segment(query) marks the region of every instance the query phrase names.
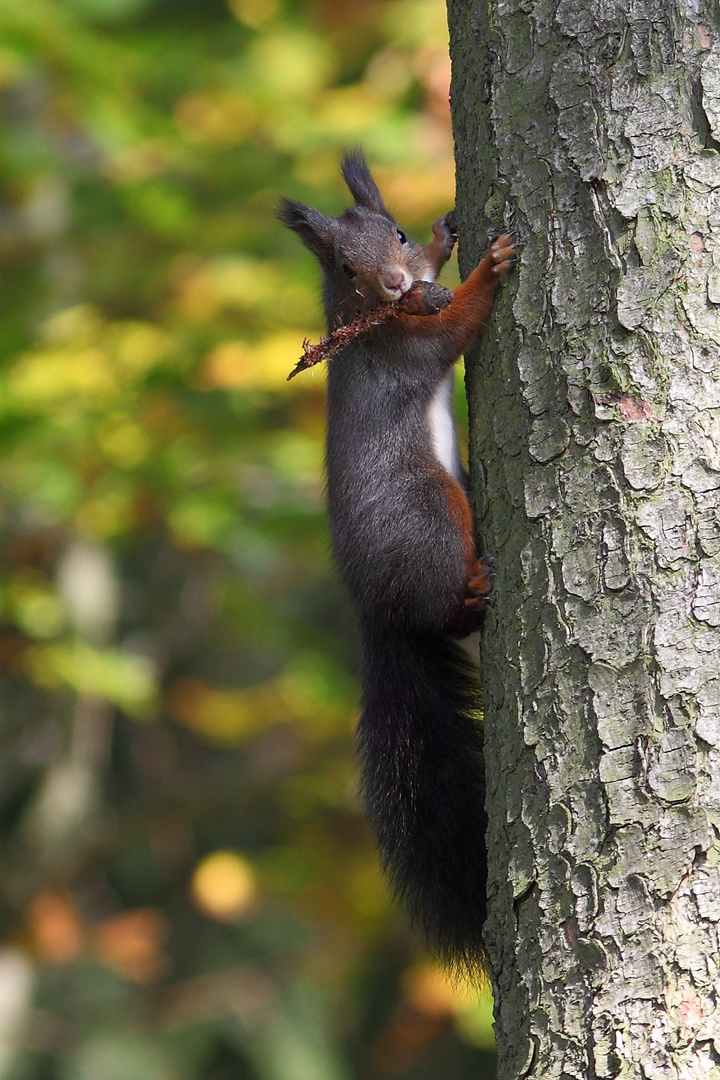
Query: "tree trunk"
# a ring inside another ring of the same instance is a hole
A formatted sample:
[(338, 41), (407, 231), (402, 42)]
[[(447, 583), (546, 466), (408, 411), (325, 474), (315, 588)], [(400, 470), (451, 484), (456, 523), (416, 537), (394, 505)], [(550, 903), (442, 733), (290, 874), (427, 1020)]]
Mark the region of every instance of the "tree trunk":
[(495, 559), (496, 583), (483, 643), (490, 856), (487, 938), (495, 996), (500, 1078), (720, 1078), (720, 842), (720, 316), (720, 15), (703, 0), (449, 1), (461, 264), (466, 273), (487, 246), (488, 230), (510, 225), (519, 241), (520, 265), (504, 286), (479, 352), (468, 359), (471, 449), (481, 541)]

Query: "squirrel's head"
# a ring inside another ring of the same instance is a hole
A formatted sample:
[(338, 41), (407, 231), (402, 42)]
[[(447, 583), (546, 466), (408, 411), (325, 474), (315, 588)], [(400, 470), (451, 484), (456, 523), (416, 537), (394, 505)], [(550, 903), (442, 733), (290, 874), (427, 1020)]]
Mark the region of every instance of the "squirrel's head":
[(335, 293), (345, 297), (357, 307), (370, 306), (379, 300), (387, 302), (398, 299), (409, 290), (414, 280), (424, 276), (426, 268), (420, 247), (404, 234), (385, 205), (361, 150), (347, 152), (342, 161), (342, 173), (356, 204), (337, 218), (327, 218), (312, 208), (290, 200), (283, 200), (279, 213), (280, 219), (295, 232), (319, 260), (325, 273), (326, 287), (332, 286)]

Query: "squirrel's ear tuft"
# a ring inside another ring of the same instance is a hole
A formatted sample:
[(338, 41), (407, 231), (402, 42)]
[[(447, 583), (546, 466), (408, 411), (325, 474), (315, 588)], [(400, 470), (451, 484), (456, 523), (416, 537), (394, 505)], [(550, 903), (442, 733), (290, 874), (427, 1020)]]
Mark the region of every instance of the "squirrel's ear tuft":
[(324, 263), (331, 264), (333, 260), (334, 248), (334, 237), (330, 221), (319, 212), (308, 206), (288, 199), (283, 199), (277, 211), (278, 218), (298, 235), (307, 248)]
[(363, 153), (360, 149), (355, 149), (345, 153), (342, 162), (342, 175), (354, 199), (357, 206), (365, 208), (394, 220), (384, 204), (382, 197), (376, 184), (371, 175), (367, 162)]

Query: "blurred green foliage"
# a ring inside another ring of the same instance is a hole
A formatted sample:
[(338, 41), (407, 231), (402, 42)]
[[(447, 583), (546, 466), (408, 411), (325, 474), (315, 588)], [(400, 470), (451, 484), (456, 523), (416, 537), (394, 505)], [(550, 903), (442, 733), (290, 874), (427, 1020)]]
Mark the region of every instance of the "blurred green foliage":
[(488, 1006), (451, 993), (391, 908), (357, 804), (352, 729), (358, 689), (353, 620), (329, 563), (322, 500), (323, 374), (317, 369), (286, 384), (304, 336), (321, 332), (316, 267), (273, 216), (279, 192), (337, 212), (347, 201), (336, 168), (343, 147), (363, 143), (389, 202), (420, 238), (451, 202), (453, 182), (444, 6), (438, 0), (4, 0), (0, 6), (0, 859), (0, 1078), (14, 1080), (348, 1080), (355, 1077), (481, 1076), (490, 1059)]

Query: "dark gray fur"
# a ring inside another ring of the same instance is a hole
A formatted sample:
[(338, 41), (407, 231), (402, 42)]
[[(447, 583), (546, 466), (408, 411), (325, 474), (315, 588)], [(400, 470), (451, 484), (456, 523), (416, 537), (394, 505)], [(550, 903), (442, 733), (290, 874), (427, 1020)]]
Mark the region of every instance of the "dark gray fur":
[[(445, 489), (428, 422), (429, 404), (459, 354), (448, 334), (432, 330), (410, 337), (402, 324), (392, 321), (346, 345), (330, 362), (328, 391), (327, 486), (334, 556), (359, 612), (364, 642), (365, 669), (359, 737), (365, 803), (391, 884), (429, 940), (449, 963), (474, 967), (483, 956), (482, 929), (485, 916), (484, 783), (478, 675), (448, 630), (466, 594), (467, 551)], [(377, 283), (399, 259), (413, 277), (434, 277), (442, 260), (408, 239), (403, 243), (361, 153), (346, 155), (342, 171), (356, 202), (338, 218), (328, 218), (301, 204), (285, 200), (279, 215), (318, 258), (323, 270), (323, 295), (329, 329), (382, 299)]]

